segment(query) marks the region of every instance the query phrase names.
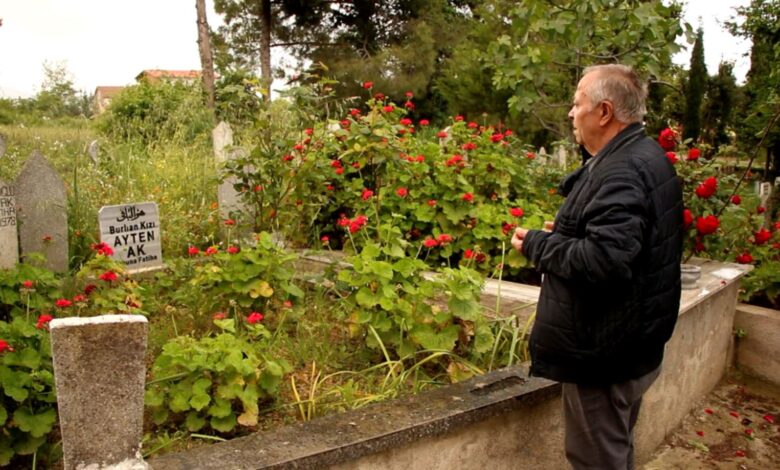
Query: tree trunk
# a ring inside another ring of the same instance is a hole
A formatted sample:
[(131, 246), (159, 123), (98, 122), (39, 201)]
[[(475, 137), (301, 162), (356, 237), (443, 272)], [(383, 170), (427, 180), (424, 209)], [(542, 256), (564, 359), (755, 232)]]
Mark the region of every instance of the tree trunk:
[(271, 61), (271, 33), (272, 23), (271, 0), (262, 0), (262, 25), (260, 43), (260, 50), (262, 83), (265, 91), (264, 96), (265, 101), (270, 101), (271, 95), (272, 78)]
[(198, 43), (201, 62), (202, 74), (202, 85), (207, 94), (206, 103), (207, 107), (213, 110), (215, 107), (215, 79), (213, 59), (210, 41), (209, 30), (206, 14), (205, 0), (196, 0), (198, 36)]

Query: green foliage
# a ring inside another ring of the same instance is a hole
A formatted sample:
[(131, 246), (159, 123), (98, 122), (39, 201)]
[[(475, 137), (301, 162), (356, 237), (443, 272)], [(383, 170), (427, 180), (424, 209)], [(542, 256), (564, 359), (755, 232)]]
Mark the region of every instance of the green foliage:
[(718, 73), (715, 77), (710, 77), (709, 82), (707, 96), (703, 113), (703, 138), (711, 144), (716, 154), (721, 146), (728, 143), (732, 140), (729, 134), (732, 130), (733, 116), (733, 109), (737, 102), (737, 89), (736, 80), (733, 74), (733, 63), (720, 62)]
[(10, 321), (0, 321), (0, 393), (0, 466), (8, 465), (12, 460), (21, 465), (23, 460), (18, 456), (30, 456), (46, 446), (48, 434), (53, 430), (57, 420), (56, 403), (49, 336), (44, 327), (37, 329), (27, 316), (17, 315)]
[(204, 135), (208, 136), (213, 125), (213, 117), (203, 102), (200, 85), (190, 85), (180, 82), (161, 81), (157, 82), (144, 81), (139, 84), (127, 87), (114, 97), (108, 110), (100, 116), (96, 122), (97, 129), (105, 136), (120, 141), (137, 142), (145, 146), (167, 140), (174, 139), (187, 142)]
[(195, 274), (190, 283), (194, 288), (200, 307), (206, 311), (226, 310), (231, 304), (243, 310), (264, 311), (272, 305), (278, 306), (290, 297), (301, 298), (304, 292), (291, 281), (293, 273), (291, 262), (296, 259), (295, 255), (287, 253), (276, 245), (268, 233), (257, 234), (255, 246), (241, 249), (237, 253), (224, 252), (211, 255), (207, 262), (195, 267)]
[[(61, 283), (54, 273), (44, 268), (38, 267), (32, 263), (17, 264), (14, 269), (0, 270), (0, 320), (9, 321), (13, 318), (23, 315), (28, 315), (33, 312), (48, 308), (59, 295), (58, 289)], [(40, 261), (40, 256), (33, 256), (33, 260)], [(28, 283), (31, 287), (26, 287), (24, 283)]]
[(691, 63), (685, 90), (685, 111), (683, 125), (683, 138), (697, 141), (701, 131), (702, 104), (707, 85), (708, 76), (706, 66), (704, 59), (703, 38), (703, 29), (698, 29), (691, 57)]
[(253, 328), (249, 335), (241, 336), (226, 332), (216, 336), (197, 339), (187, 336), (176, 337), (167, 343), (153, 365), (151, 381), (148, 385), (145, 397), (146, 404), (152, 411), (152, 418), (157, 426), (176, 424), (183, 426), (191, 433), (207, 429), (223, 434), (230, 434), (237, 425), (247, 428), (257, 427), (260, 402), (271, 400), (278, 394), (278, 387), (282, 376), (291, 369), (285, 361), (268, 359), (258, 348), (258, 343), (271, 334), (261, 325), (247, 325)]

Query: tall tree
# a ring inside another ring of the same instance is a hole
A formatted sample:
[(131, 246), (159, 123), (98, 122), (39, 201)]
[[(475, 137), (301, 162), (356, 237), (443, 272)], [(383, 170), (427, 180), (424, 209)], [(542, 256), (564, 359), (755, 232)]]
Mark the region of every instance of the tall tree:
[(205, 0), (196, 0), (198, 38), (198, 42), (201, 64), (202, 85), (207, 96), (206, 104), (208, 108), (213, 110), (215, 107), (215, 83), (214, 66), (210, 39), (210, 35), (205, 5)]
[(731, 139), (727, 131), (731, 126), (737, 89), (736, 80), (733, 74), (733, 63), (727, 62), (721, 62), (716, 76), (709, 78), (707, 97), (702, 114), (703, 118), (702, 133), (706, 141), (711, 144), (716, 153), (721, 145), (729, 143)]
[[(638, 1), (634, 0), (526, 0), (522, 2), (503, 0), (486, 0), (474, 10), (474, 22), (466, 39), (456, 49), (441, 87), (449, 103), (490, 103), (492, 93), (507, 94), (506, 109), (520, 121), (534, 121), (537, 127), (545, 130), (549, 140), (560, 139), (570, 136), (566, 115), (575, 86), (586, 66), (601, 63), (618, 62), (633, 66), (655, 77), (663, 76), (668, 57), (679, 49), (674, 40), (684, 31), (680, 23), (680, 6), (675, 4), (668, 6), (659, 0)], [(479, 83), (480, 87), (470, 87), (469, 83)], [(470, 112), (480, 112), (478, 107)]]
[(683, 125), (683, 139), (691, 138), (694, 142), (698, 139), (701, 131), (701, 124), (702, 104), (707, 84), (708, 75), (704, 58), (703, 30), (700, 26), (697, 31), (691, 57), (690, 68), (688, 75), (688, 79), (685, 88), (685, 111)]

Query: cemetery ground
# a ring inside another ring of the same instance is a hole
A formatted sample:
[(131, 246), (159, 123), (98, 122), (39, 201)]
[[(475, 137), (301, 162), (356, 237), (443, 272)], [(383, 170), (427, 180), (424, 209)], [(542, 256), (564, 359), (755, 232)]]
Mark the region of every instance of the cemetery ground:
[[(261, 219), (296, 246), (348, 252), (353, 269), (309, 272), (296, 266), (294, 251), (280, 248), (268, 231), (251, 235), (247, 222), (224, 212), (217, 199), (220, 185), (209, 135), (199, 134), (143, 144), (102, 140), (89, 129), (0, 127), (8, 148), (0, 160), (0, 180), (14, 181), (34, 149), (42, 153), (61, 177), (67, 197), (67, 274), (56, 274), (25, 263), (5, 283), (6, 322), (20, 342), (8, 345), (22, 351), (22, 342), (36, 351), (22, 366), (35, 365), (30, 393), (14, 395), (41, 413), (9, 420), (17, 461), (27, 462), (32, 453), (40, 464), (56, 462), (60, 453), (52, 419), (53, 395), (46, 323), (54, 318), (112, 313), (144, 314), (150, 320), (144, 451), (149, 456), (213, 442), (423, 391), (526, 360), (524, 339), (531, 321), (519, 324), (495, 314), (502, 308), (477, 306), (482, 276), (523, 278), (523, 259), (505, 248), (505, 239), (519, 220), (542, 227), (560, 201), (552, 183), (562, 171), (540, 165), (534, 152), (512, 135), (456, 118), (447, 132), (419, 123), (417, 138), (410, 137), (412, 124), (392, 106), (372, 102), (365, 118), (359, 111), (339, 123), (320, 123), (281, 143), (273, 161), (249, 175), (242, 173), (250, 156), (245, 152), (231, 175), (255, 206), (246, 211)], [(132, 275), (110, 255), (118, 245), (101, 243), (98, 215), (102, 207), (154, 201), (158, 209), (165, 270)], [(741, 243), (702, 236), (700, 220), (690, 226), (691, 241), (716, 252), (729, 243), (743, 257), (742, 246), (756, 244), (754, 255), (772, 259), (777, 249), (764, 241), (748, 241), (760, 201), (747, 193), (742, 204), (732, 203), (723, 217), (723, 234), (736, 238), (735, 226), (742, 226)], [(699, 191), (728, 197), (733, 175), (714, 181), (718, 169), (697, 161), (698, 154), (679, 163), (681, 172)], [(295, 173), (307, 184), (298, 193), (283, 191)], [(702, 223), (710, 236), (719, 228), (711, 210)], [(714, 198), (700, 198), (694, 207), (697, 217)], [(364, 175), (363, 168), (389, 167), (386, 174)], [(425, 277), (432, 267), (441, 271), (438, 280)], [(485, 174), (512, 165), (521, 171)], [(276, 211), (294, 214), (281, 223)], [(48, 236), (44, 231), (32, 237), (38, 242)]]

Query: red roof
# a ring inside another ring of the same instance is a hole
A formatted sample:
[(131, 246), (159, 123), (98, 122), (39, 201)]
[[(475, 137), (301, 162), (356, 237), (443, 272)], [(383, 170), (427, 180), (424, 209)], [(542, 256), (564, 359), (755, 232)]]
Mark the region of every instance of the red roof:
[(171, 79), (190, 80), (199, 79), (201, 75), (200, 70), (168, 70), (150, 69), (148, 70), (144, 70), (136, 76), (136, 80), (140, 80), (145, 78), (150, 80)]

